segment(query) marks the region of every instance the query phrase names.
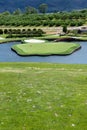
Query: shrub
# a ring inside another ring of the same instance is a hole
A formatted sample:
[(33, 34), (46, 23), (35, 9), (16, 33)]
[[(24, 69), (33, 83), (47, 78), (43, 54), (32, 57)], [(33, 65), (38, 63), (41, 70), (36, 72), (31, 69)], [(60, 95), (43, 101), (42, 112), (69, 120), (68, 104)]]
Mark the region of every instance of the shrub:
[(63, 32), (66, 33), (67, 31), (67, 26), (65, 25), (63, 25)]
[(4, 29), (4, 34), (7, 34), (8, 32), (8, 30), (6, 29)]
[(0, 29), (0, 34), (3, 34), (3, 31), (4, 30)]

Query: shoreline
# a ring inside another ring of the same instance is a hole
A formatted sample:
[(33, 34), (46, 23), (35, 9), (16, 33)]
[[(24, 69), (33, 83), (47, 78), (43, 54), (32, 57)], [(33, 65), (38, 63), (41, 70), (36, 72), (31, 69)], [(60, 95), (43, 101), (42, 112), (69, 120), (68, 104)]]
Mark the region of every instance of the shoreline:
[[(70, 36), (68, 37), (68, 36), (62, 36), (57, 38), (57, 37), (53, 37), (54, 36), (46, 38), (46, 37), (41, 37), (41, 40), (55, 41), (56, 42), (64, 41), (64, 42), (73, 42), (73, 41), (77, 41), (78, 42), (78, 41), (87, 41), (87, 39), (84, 39), (84, 37), (72, 37), (72, 36)], [(24, 38), (17, 38), (17, 39), (5, 39), (5, 40), (2, 40), (0, 42), (1, 45), (2, 43), (8, 43), (8, 42), (22, 42), (22, 40), (24, 40)], [(37, 37), (36, 39), (39, 39), (40, 40), (40, 38)], [(31, 37), (28, 38), (31, 39)], [(35, 37), (34, 37), (35, 38)], [(27, 38), (26, 39), (27, 39)]]

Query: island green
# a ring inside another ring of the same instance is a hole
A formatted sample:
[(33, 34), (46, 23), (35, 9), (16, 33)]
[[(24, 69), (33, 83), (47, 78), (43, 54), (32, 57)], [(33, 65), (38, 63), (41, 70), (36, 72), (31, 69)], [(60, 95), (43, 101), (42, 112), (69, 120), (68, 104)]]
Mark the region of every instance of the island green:
[(67, 55), (72, 53), (76, 50), (80, 48), (80, 44), (64, 42), (57, 42), (59, 43), (53, 42), (49, 42), (45, 43), (30, 43), (22, 44), (14, 45), (12, 46), (12, 50), (16, 51), (17, 53), (17, 54), (25, 56), (23, 55), (50, 55), (54, 54), (61, 55)]

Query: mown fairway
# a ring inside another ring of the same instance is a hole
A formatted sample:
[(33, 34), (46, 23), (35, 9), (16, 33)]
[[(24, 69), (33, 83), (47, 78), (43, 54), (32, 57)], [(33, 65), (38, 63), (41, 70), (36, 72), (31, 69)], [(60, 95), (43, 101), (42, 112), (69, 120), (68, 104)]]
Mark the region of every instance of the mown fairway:
[(13, 45), (12, 48), (14, 50), (18, 53), (16, 54), (23, 55), (53, 55), (51, 54), (65, 55), (70, 54), (77, 49), (80, 48), (80, 45), (75, 43), (70, 43), (58, 42), (60, 43), (52, 42), (53, 43), (49, 42), (47, 43), (42, 43), (44, 44), (40, 43), (28, 43), (30, 44), (26, 43), (26, 44)]
[(87, 65), (69, 65), (37, 63), (0, 63), (0, 130), (87, 130)]

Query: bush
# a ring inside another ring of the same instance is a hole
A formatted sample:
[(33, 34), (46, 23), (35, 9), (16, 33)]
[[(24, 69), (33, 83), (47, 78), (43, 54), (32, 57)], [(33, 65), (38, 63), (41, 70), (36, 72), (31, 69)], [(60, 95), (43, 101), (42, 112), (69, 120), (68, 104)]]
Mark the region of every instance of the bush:
[[(6, 32), (4, 33), (9, 34), (7, 37), (7, 38), (11, 38), (22, 37), (37, 37), (42, 36), (45, 32), (43, 30), (39, 29), (38, 30), (34, 28), (33, 30), (29, 29), (25, 30), (27, 29), (22, 29), (22, 32), (19, 28), (19, 30), (14, 30), (8, 29), (10, 30), (5, 30)], [(13, 33), (11, 33), (12, 31)], [(15, 32), (16, 33), (14, 33), (14, 32)]]
[(45, 33), (42, 29), (38, 29), (38, 33), (45, 34)]
[(4, 29), (4, 34), (7, 34), (8, 30), (7, 32), (7, 29)]
[(0, 34), (3, 34), (3, 31), (4, 30), (0, 29)]
[(72, 21), (71, 23), (70, 21), (70, 26), (77, 26), (77, 22), (76, 21)]
[(63, 25), (63, 32), (66, 33), (67, 31), (67, 26), (65, 25)]

